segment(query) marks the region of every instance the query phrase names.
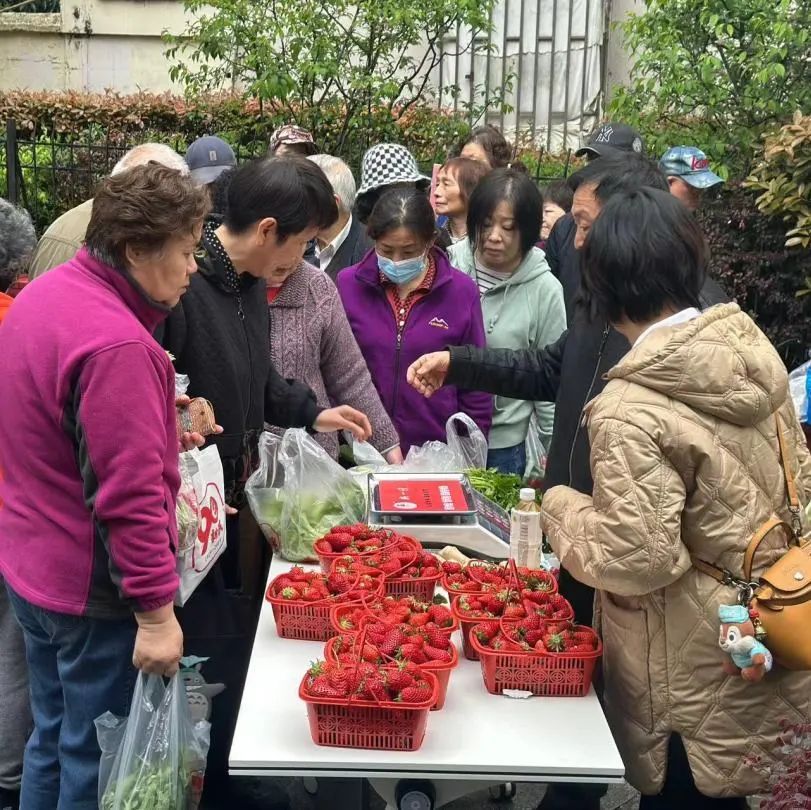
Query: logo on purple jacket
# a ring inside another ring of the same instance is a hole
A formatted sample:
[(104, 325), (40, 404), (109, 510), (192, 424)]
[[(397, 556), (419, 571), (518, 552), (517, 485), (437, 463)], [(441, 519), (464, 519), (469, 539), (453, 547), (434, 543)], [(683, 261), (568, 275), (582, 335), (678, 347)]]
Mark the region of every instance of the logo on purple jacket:
[(429, 326), (443, 329), (448, 330), (449, 326), (446, 320), (435, 316), (429, 322)]

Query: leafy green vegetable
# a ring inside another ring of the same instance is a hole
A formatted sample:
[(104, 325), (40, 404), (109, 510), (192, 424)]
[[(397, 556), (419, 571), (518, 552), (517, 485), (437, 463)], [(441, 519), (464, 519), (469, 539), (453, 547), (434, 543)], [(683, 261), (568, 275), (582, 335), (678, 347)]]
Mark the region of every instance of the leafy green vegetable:
[(176, 770), (168, 765), (150, 765), (145, 763), (141, 769), (129, 775), (122, 781), (109, 784), (101, 800), (100, 810), (168, 810), (185, 810), (188, 806), (188, 795), (192, 776), (185, 765)]
[(466, 472), (473, 488), (487, 498), (508, 511), (516, 506), (519, 501), (519, 492), (523, 485), (521, 477), (514, 474), (506, 474), (494, 469), (471, 469)]

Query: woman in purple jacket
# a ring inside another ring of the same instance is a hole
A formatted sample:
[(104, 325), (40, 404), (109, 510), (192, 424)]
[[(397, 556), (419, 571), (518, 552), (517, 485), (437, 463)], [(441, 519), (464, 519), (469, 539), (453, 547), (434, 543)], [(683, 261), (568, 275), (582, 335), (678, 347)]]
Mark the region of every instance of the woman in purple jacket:
[(406, 383), (406, 371), (411, 363), (423, 354), (463, 340), (479, 346), (486, 345), (480, 301), (475, 282), (451, 266), (445, 253), (434, 246), (436, 231), (434, 213), (427, 197), (411, 189), (394, 189), (384, 194), (376, 204), (368, 220), (368, 232), (376, 247), (360, 263), (341, 272), (336, 282), (349, 320), (372, 377), (373, 382), (398, 432), (403, 454), (411, 447), (433, 440), (446, 440), (445, 423), (456, 412), (468, 413), (487, 437), (492, 416), (492, 397), (476, 392), (462, 392), (452, 387), (444, 388), (429, 400), (423, 398)]

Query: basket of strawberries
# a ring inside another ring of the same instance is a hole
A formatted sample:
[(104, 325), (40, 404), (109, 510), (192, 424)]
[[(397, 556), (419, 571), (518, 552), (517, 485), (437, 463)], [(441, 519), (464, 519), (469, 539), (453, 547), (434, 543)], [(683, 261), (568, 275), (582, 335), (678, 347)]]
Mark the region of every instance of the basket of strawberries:
[(299, 696), (306, 704), (312, 740), (318, 745), (378, 750), (417, 751), (424, 739), (429, 713), (437, 698), (437, 681), (435, 676), (412, 663), (398, 665), (380, 665), (365, 661), (349, 664), (333, 661), (319, 661), (312, 665), (300, 683)]
[(471, 628), (470, 641), (480, 660), (485, 686), (490, 693), (502, 694), (505, 689), (528, 691), (535, 695), (551, 697), (577, 697), (586, 695), (590, 688), (597, 663), (602, 653), (602, 642), (592, 629), (569, 622), (547, 623), (538, 614), (534, 614), (514, 623), (493, 620), (481, 623)]
[(436, 703), (432, 708), (439, 710), (444, 706), (451, 673), (458, 663), (458, 654), (451, 640), (451, 631), (433, 627), (416, 627), (406, 624), (388, 624), (367, 616), (363, 621), (364, 630), (358, 634), (344, 634), (331, 639), (326, 646), (325, 655), (329, 659), (350, 663), (359, 659), (381, 664), (393, 664), (401, 666), (406, 663), (414, 663), (436, 675), (438, 683), (438, 694)]
[[(393, 545), (369, 560), (369, 564), (377, 565), (377, 557), (383, 560), (379, 567), (386, 572), (386, 581), (385, 592), (387, 596), (400, 597), (412, 596), (423, 602), (430, 602), (433, 598), (436, 586), (440, 581), (442, 574), (438, 559), (431, 553), (422, 549), (418, 541), (408, 537), (402, 537), (407, 545)], [(395, 563), (391, 560), (386, 564), (386, 556), (398, 553), (399, 570), (392, 570)], [(408, 550), (413, 550), (413, 556)]]
[[(349, 526), (337, 526), (314, 543), (314, 550), (318, 558), (323, 573), (329, 573), (333, 562), (339, 557), (348, 555), (362, 559), (378, 553), (389, 546), (394, 545), (402, 546), (404, 541), (402, 536), (389, 529), (376, 529), (364, 524), (356, 524)], [(405, 541), (415, 543), (418, 541)]]
[(340, 633), (355, 633), (360, 632), (364, 618), (371, 616), (389, 624), (408, 624), (412, 626), (429, 629), (437, 628), (453, 633), (460, 625), (447, 606), (436, 602), (423, 602), (412, 597), (385, 597), (365, 600), (362, 604), (336, 605), (331, 612), (331, 621), (334, 629)]
[(517, 567), (515, 577), (512, 576), (509, 565), (505, 563), (491, 563), (479, 560), (472, 560), (465, 566), (453, 561), (447, 561), (442, 564), (442, 578), (441, 583), (447, 592), (452, 604), (463, 595), (482, 592), (484, 590), (502, 588), (513, 582), (519, 581), (524, 589), (540, 592), (557, 593), (557, 582), (553, 574), (542, 569), (532, 569), (524, 567)]
[(284, 638), (317, 641), (326, 641), (334, 635), (335, 631), (330, 621), (330, 612), (336, 604), (358, 603), (366, 599), (381, 595), (384, 587), (384, 577), (378, 572), (359, 572), (354, 574), (336, 573), (325, 575), (317, 571), (307, 571), (295, 565), (290, 571), (275, 578), (267, 587), (266, 598), (272, 607), (278, 635)]

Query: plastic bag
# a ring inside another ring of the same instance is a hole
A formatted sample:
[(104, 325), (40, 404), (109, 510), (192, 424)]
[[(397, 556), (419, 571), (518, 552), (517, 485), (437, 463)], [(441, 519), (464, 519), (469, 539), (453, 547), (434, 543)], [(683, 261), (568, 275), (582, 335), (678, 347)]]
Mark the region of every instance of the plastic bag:
[(247, 482), (245, 489), (250, 508), (265, 536), (284, 558), (296, 562), (317, 560), (312, 544), (334, 526), (359, 522), (365, 517), (366, 502), (362, 487), (302, 429), (289, 429), (280, 437), (266, 431), (261, 435), (259, 443), (260, 466)]
[(176, 508), (178, 534), (177, 571), (181, 583), (174, 602), (182, 607), (226, 548), (226, 533), (223, 468), (217, 447), (212, 445), (203, 450), (195, 449), (180, 454), (179, 461), (181, 481)]
[(524, 476), (525, 480), (528, 484), (536, 487), (542, 483), (545, 477), (545, 473), (547, 457), (547, 451), (540, 437), (540, 429), (534, 413), (530, 420), (525, 445), (527, 463)]
[(811, 389), (811, 361), (808, 361), (792, 371), (789, 376), (789, 385), (790, 391), (798, 417), (801, 423), (807, 424), (811, 423)]
[[(432, 472), (436, 473), (459, 472), (469, 469), (481, 469), (486, 467), (487, 453), (487, 441), (482, 432), (471, 418), (463, 413), (457, 413), (450, 417), (446, 423), (447, 444), (439, 441), (429, 441), (419, 447), (414, 446), (410, 448), (402, 468), (406, 472)], [(467, 436), (460, 435), (457, 425), (460, 421), (467, 429)]]
[(99, 810), (196, 810), (200, 801), (209, 745), (210, 725), (207, 721), (191, 722), (184, 685), (178, 672), (165, 687), (161, 676), (140, 674), (137, 680), (128, 718), (119, 718), (107, 712), (94, 721), (101, 753), (99, 781)]

